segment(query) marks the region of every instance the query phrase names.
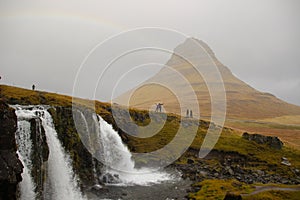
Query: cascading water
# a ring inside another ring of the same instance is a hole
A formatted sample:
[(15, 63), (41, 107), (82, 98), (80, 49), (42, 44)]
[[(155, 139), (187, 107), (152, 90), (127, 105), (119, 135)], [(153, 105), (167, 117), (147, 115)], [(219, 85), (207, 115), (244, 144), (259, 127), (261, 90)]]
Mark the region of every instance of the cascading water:
[(22, 181), (19, 186), (20, 188), (20, 199), (23, 200), (34, 200), (36, 195), (34, 191), (35, 190), (35, 186), (32, 179), (30, 172), (32, 168), (32, 164), (30, 156), (31, 156), (32, 148), (32, 142), (30, 138), (30, 124), (28, 121), (20, 119), (18, 115), (18, 128), (16, 134), (16, 140), (18, 147), (18, 155), (24, 167), (22, 175)]
[[(21, 200), (33, 200), (37, 198), (37, 194), (34, 192), (36, 188), (35, 184), (31, 175), (32, 165), (31, 155), (34, 150), (32, 141), (30, 137), (31, 126), (29, 121), (34, 118), (40, 118), (44, 129), (50, 153), (46, 164), (47, 176), (43, 191), (43, 198), (47, 200), (49, 199), (60, 200), (70, 199), (75, 200), (82, 200), (87, 198), (81, 195), (78, 183), (71, 166), (71, 161), (68, 155), (63, 148), (57, 136), (50, 113), (47, 111), (48, 107), (42, 106), (14, 106), (18, 120), (18, 130), (16, 134), (16, 138), (18, 146), (18, 153), (24, 165), (23, 179), (20, 184)], [(90, 135), (87, 138), (93, 146), (92, 150), (96, 155), (101, 156), (103, 162), (106, 167), (102, 173), (104, 176), (109, 174), (116, 180), (115, 185), (150, 185), (160, 183), (169, 180), (174, 180), (170, 174), (160, 171), (146, 168), (134, 169), (135, 163), (131, 158), (132, 156), (129, 150), (123, 143), (118, 133), (113, 130), (112, 126), (99, 116), (93, 114), (93, 120), (96, 126), (90, 130), (94, 135)], [(84, 127), (88, 128), (88, 123), (84, 120)]]
[(120, 184), (131, 185), (149, 185), (159, 183), (170, 180), (174, 179), (170, 174), (156, 170), (152, 169), (144, 168), (138, 169), (134, 168), (135, 164), (133, 160), (131, 159), (132, 155), (128, 149), (123, 143), (118, 133), (114, 130), (112, 126), (99, 116), (98, 115), (99, 120), (100, 134), (100, 139), (102, 142), (102, 146), (104, 154), (104, 158), (103, 159), (106, 166), (105, 173), (103, 174), (108, 174), (115, 175), (114, 177), (119, 179)]
[[(30, 107), (26, 107), (16, 106), (16, 114), (18, 117), (18, 123), (19, 129), (25, 131), (19, 132), (19, 150), (24, 163), (30, 170), (30, 163), (28, 160), (30, 153), (28, 149), (32, 149), (30, 145), (27, 144), (31, 143), (27, 141), (27, 135), (30, 131), (30, 124), (23, 120), (39, 117), (41, 118), (43, 127), (46, 135), (50, 153), (48, 160), (48, 166), (47, 168), (48, 172), (47, 182), (45, 188), (45, 193), (44, 198), (47, 199), (63, 200), (68, 199), (77, 200), (81, 200), (85, 199), (81, 194), (77, 184), (77, 180), (74, 175), (69, 157), (65, 152), (60, 142), (57, 137), (57, 132), (56, 132), (52, 121), (52, 117), (46, 109), (40, 106), (36, 107), (32, 106)], [(28, 193), (25, 189), (26, 187), (32, 190), (31, 186), (27, 185), (31, 182), (25, 179), (26, 175), (21, 183), (21, 193), (26, 193), (20, 195), (25, 197)], [(24, 144), (22, 147), (23, 141), (30, 148), (26, 148)], [(27, 150), (23, 150), (24, 146)], [(23, 189), (23, 185), (24, 185), (24, 192)], [(39, 116), (35, 115), (38, 114)]]
[(35, 186), (33, 182), (32, 178), (30, 174), (30, 171), (24, 161), (24, 159), (20, 153), (18, 152), (17, 152), (20, 159), (24, 167), (23, 170), (22, 177), (22, 181), (19, 186), (20, 186), (20, 199), (23, 200), (35, 200), (36, 196), (35, 191)]
[[(96, 140), (98, 139), (98, 135), (96, 131), (98, 130), (98, 127), (94, 127), (96, 128), (91, 131), (90, 130), (91, 127), (89, 127), (88, 123), (84, 114), (78, 110), (77, 113), (80, 116), (74, 116), (76, 117), (80, 117), (80, 121), (81, 119), (83, 123), (83, 126), (78, 126), (76, 130), (82, 133), (85, 133), (85, 138), (81, 137), (81, 141), (86, 145), (88, 145), (87, 149), (89, 149), (91, 154), (94, 155), (95, 155), (95, 153), (96, 149), (100, 147), (101, 148), (99, 144), (101, 144)], [(95, 184), (99, 184), (99, 182), (97, 174), (96, 164), (93, 158), (92, 160), (93, 172), (94, 176), (94, 180)], [(98, 117), (93, 114), (93, 122), (95, 119), (94, 117)], [(96, 126), (99, 125), (95, 123), (94, 125)], [(94, 137), (92, 137), (92, 135), (94, 132)]]

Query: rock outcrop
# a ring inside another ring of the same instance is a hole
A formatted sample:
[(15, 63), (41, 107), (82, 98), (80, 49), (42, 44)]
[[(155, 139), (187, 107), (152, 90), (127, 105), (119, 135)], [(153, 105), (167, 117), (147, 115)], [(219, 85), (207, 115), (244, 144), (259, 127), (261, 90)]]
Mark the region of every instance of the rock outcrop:
[(227, 192), (226, 196), (225, 196), (224, 200), (242, 200), (242, 196), (240, 194), (230, 193), (232, 192)]
[(16, 153), (17, 150), (15, 138), (15, 134), (17, 127), (17, 118), (15, 114), (14, 110), (0, 100), (0, 200), (13, 200), (17, 198), (17, 185), (22, 179), (21, 173), (23, 172), (23, 166)]
[(271, 147), (271, 148), (278, 149), (282, 149), (283, 145), (283, 143), (278, 137), (270, 136), (266, 136), (258, 134), (250, 134), (246, 132), (244, 133), (243, 134), (243, 138), (244, 138), (250, 141), (253, 141), (259, 144), (265, 144)]
[(41, 119), (39, 118), (34, 118), (30, 120), (31, 128), (31, 136), (33, 152), (32, 151), (31, 159), (33, 160), (31, 174), (35, 183), (36, 186), (35, 191), (38, 199), (42, 199), (45, 180), (46, 178), (46, 166), (45, 162), (48, 160), (49, 154), (49, 149), (46, 138), (45, 131), (42, 125)]

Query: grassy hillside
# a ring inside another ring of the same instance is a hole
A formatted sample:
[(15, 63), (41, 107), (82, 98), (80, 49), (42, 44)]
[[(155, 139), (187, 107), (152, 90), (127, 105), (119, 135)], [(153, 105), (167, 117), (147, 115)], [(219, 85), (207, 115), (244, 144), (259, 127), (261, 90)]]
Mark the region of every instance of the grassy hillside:
[[(136, 136), (132, 136), (118, 129), (111, 113), (111, 104), (95, 101), (96, 112), (99, 114), (107, 121), (112, 124), (119, 133), (124, 141), (132, 152), (141, 153), (150, 152), (161, 149), (175, 139), (180, 124), (184, 123), (183, 130), (183, 134), (177, 138), (178, 142), (163, 155), (167, 159), (173, 159), (172, 152), (176, 152), (193, 130), (198, 132), (186, 152), (171, 165), (182, 172), (185, 178), (189, 178), (195, 182), (194, 191), (190, 193), (190, 198), (195, 199), (202, 199), (204, 190), (212, 191), (209, 198), (214, 199), (223, 195), (225, 191), (231, 190), (232, 182), (228, 182), (229, 179), (235, 182), (241, 182), (242, 191), (253, 191), (253, 185), (249, 182), (279, 182), (284, 180), (288, 183), (296, 183), (299, 178), (298, 169), (300, 169), (300, 151), (290, 146), (286, 145), (281, 149), (274, 149), (266, 145), (247, 140), (241, 137), (240, 131), (224, 127), (221, 136), (211, 153), (206, 158), (202, 159), (198, 158), (198, 153), (209, 125), (208, 121), (196, 121), (192, 119), (181, 119), (177, 114), (168, 114), (166, 122), (161, 130), (156, 134), (147, 138), (135, 137), (146, 133), (140, 132)], [(72, 106), (72, 98), (68, 96), (38, 91), (34, 91), (10, 86), (0, 85), (0, 99), (10, 104), (20, 104), (24, 105), (33, 104), (47, 104), (47, 105), (68, 107)], [(130, 113), (133, 120), (140, 126), (145, 126), (150, 122), (148, 111), (134, 109), (130, 109)], [(77, 104), (91, 108), (93, 104), (93, 101), (78, 99)], [(291, 166), (281, 165), (281, 157), (285, 157), (291, 162)], [(140, 158), (135, 162), (141, 166), (150, 161)], [(160, 124), (160, 113), (155, 114), (158, 127)], [(264, 195), (276, 197), (274, 192), (266, 192)], [(160, 162), (157, 157), (152, 157), (151, 162)], [(263, 179), (252, 174), (263, 173)], [(281, 192), (280, 195), (289, 195), (293, 196), (294, 194)], [(239, 176), (243, 176), (240, 181), (234, 180), (239, 178)], [(205, 187), (211, 187), (215, 184), (214, 188), (210, 189)], [(218, 182), (210, 182), (214, 180)]]
[(294, 200), (299, 200), (300, 191), (279, 191), (271, 190), (271, 188), (282, 188), (282, 189), (287, 187), (300, 189), (299, 186), (290, 186), (273, 184), (266, 185), (262, 187), (270, 187), (270, 190), (261, 192), (256, 194), (250, 194), (255, 191), (257, 186), (260, 187), (260, 185), (256, 185), (254, 184), (248, 185), (235, 180), (205, 180), (205, 181), (193, 184), (196, 187), (200, 187), (201, 189), (199, 191), (189, 194), (189, 199), (204, 200), (214, 200), (218, 199), (223, 200), (225, 196), (228, 192), (235, 195), (242, 194), (242, 199), (249, 200), (281, 200), (285, 199)]
[(260, 121), (265, 122), (269, 122), (281, 124), (290, 125), (300, 125), (300, 115), (286, 115), (284, 116), (272, 118), (263, 119)]
[[(267, 159), (271, 163), (278, 162), (275, 160), (280, 160), (280, 156), (292, 155), (292, 152), (299, 152), (288, 146), (281, 151), (277, 151), (245, 140), (241, 136), (241, 131), (228, 128), (224, 128), (221, 136), (215, 148), (219, 150), (240, 152), (240, 154), (247, 155), (250, 151), (252, 155), (262, 159)], [(63, 106), (67, 107), (72, 106), (72, 97), (58, 94), (39, 91), (34, 91), (26, 89), (3, 85), (0, 85), (0, 98), (9, 104), (31, 105), (38, 104), (44, 104), (54, 106)], [(159, 149), (170, 142), (176, 134), (181, 121), (181, 117), (170, 113), (162, 130), (155, 135), (149, 138), (141, 138), (128, 135), (127, 136), (129, 148), (136, 152), (150, 152), (154, 150)], [(103, 116), (111, 115), (110, 104), (97, 101), (93, 101), (81, 99), (76, 99), (77, 104), (91, 108), (95, 102), (96, 112)], [(199, 150), (206, 133), (209, 123), (205, 121), (200, 121), (200, 125), (198, 128), (197, 134), (190, 148), (195, 150)], [(149, 123), (148, 117), (149, 119), (148, 111), (132, 109), (130, 109), (131, 117), (135, 120), (137, 124), (145, 126)], [(192, 119), (186, 119), (190, 126), (183, 129), (187, 135), (193, 126), (197, 126), (197, 122)], [(276, 159), (264, 156), (268, 152), (276, 157)], [(247, 126), (254, 128), (256, 124), (250, 124)], [(285, 129), (285, 125), (281, 125), (279, 128)], [(300, 160), (294, 159), (297, 165)], [(295, 126), (294, 129), (299, 130), (299, 126)], [(259, 148), (264, 150), (257, 151), (258, 146)], [(160, 140), (160, 142), (156, 141)]]
[[(27, 89), (10, 86), (4, 85), (0, 85), (0, 97), (3, 101), (8, 103), (9, 104), (32, 105), (44, 104), (54, 106), (63, 106), (68, 107), (72, 106), (72, 97), (55, 93), (53, 93), (42, 91), (35, 91)], [(110, 105), (110, 104), (97, 101), (87, 100), (85, 99), (75, 98), (74, 101), (76, 105), (91, 108), (95, 107), (98, 113), (107, 113), (107, 109)]]
[[(272, 119), (256, 120), (232, 120), (228, 119), (225, 124), (227, 127), (231, 127), (237, 130), (240, 130), (241, 133), (246, 131), (251, 132), (259, 133), (265, 135), (272, 136), (276, 136), (278, 137), (287, 144), (294, 147), (298, 149), (300, 149), (300, 125), (296, 124), (297, 116), (295, 118), (290, 116), (286, 117), (285, 116), (283, 117), (276, 118)], [(284, 119), (281, 122), (280, 119)], [(289, 124), (292, 122), (294, 124)]]

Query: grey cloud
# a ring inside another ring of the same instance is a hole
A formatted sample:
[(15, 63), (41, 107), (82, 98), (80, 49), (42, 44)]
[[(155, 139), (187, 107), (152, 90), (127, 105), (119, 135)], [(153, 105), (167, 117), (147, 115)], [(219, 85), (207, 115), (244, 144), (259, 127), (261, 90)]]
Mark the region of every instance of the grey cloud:
[[(165, 1), (141, 1), (137, 0), (117, 1), (43, 1), (28, 0), (28, 1), (5, 0), (0, 2), (0, 49), (1, 83), (12, 84), (28, 87), (34, 82), (39, 89), (49, 90), (62, 93), (71, 94), (75, 76), (80, 64), (89, 51), (98, 43), (112, 35), (128, 29), (144, 26), (164, 27), (174, 29), (204, 41), (213, 49), (220, 61), (230, 68), (237, 76), (259, 90), (269, 92), (289, 102), (300, 105), (299, 84), (290, 84), (299, 81), (300, 67), (300, 41), (299, 37), (300, 33), (300, 2), (296, 0), (285, 1), (281, 0), (247, 0), (243, 1), (235, 0), (221, 1), (217, 0)], [(152, 73), (145, 71), (137, 73), (146, 79)], [(134, 86), (132, 82), (128, 82), (128, 85), (121, 86), (125, 90)], [(174, 43), (174, 47), (179, 43)]]

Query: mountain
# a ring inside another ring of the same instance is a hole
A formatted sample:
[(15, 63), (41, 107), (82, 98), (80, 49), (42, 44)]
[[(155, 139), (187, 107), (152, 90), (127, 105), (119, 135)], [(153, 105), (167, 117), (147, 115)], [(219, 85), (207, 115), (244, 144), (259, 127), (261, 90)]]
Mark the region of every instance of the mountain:
[[(268, 93), (261, 92), (253, 88), (233, 75), (229, 68), (223, 65), (216, 57), (214, 53), (207, 44), (194, 38), (189, 38), (182, 44), (176, 47), (172, 56), (163, 68), (154, 76), (135, 88), (123, 94), (114, 100), (117, 103), (127, 105), (126, 102), (129, 102), (129, 106), (141, 109), (148, 109), (154, 106), (154, 103), (163, 102), (166, 111), (178, 114), (185, 115), (187, 109), (197, 110), (197, 106), (194, 105), (195, 99), (199, 102), (200, 113), (202, 118), (209, 118), (211, 115), (211, 97), (206, 83), (212, 87), (216, 96), (222, 93), (222, 81), (217, 79), (218, 75), (215, 69), (217, 68), (221, 75), (224, 84), (227, 103), (227, 119), (258, 119), (271, 118), (289, 115), (300, 115), (300, 107), (285, 102)], [(195, 68), (199, 69), (203, 74), (201, 75), (197, 72)], [(193, 89), (188, 91), (189, 84)], [(197, 96), (193, 96), (193, 90)], [(194, 112), (195, 116), (199, 112)], [(181, 99), (176, 97), (182, 97)], [(187, 84), (184, 79), (188, 82)]]

